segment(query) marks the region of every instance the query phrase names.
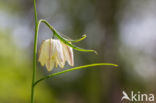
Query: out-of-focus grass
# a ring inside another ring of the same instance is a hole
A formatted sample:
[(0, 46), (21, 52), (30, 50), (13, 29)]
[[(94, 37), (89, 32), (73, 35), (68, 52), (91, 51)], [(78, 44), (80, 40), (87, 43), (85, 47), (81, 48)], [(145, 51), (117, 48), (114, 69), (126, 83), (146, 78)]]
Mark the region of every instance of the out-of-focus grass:
[[(29, 54), (28, 56), (27, 50), (22, 50), (16, 47), (14, 43), (11, 38), (11, 34), (8, 32), (0, 30), (0, 103), (28, 103), (30, 100), (30, 96), (31, 78), (32, 74), (31, 67), (32, 69), (31, 58)], [(56, 103), (56, 99), (53, 96), (53, 95), (51, 91), (49, 91), (49, 87), (47, 86), (43, 83), (43, 84), (37, 87), (36, 99), (37, 103), (42, 103), (44, 102), (49, 103), (51, 102)]]

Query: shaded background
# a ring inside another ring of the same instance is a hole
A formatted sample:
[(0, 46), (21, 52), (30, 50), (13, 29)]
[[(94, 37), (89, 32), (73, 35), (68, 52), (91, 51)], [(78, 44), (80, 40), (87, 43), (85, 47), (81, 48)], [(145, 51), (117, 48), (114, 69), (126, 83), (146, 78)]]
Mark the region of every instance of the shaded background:
[[(35, 99), (36, 103), (119, 103), (124, 89), (128, 94), (132, 91), (144, 93), (151, 93), (155, 94), (156, 90), (155, 83), (156, 85), (156, 54), (156, 33), (155, 29), (156, 25), (156, 0), (37, 0), (37, 9), (39, 18), (46, 19), (51, 24), (60, 32), (73, 39), (80, 38), (82, 34), (87, 34), (87, 39), (76, 44), (77, 45), (84, 48), (89, 48), (97, 50), (98, 56), (91, 53), (86, 53), (74, 51), (75, 59), (75, 66), (99, 62), (105, 62), (114, 63), (119, 65), (119, 69), (114, 69), (111, 67), (95, 67), (92, 69), (80, 70), (67, 73), (45, 81), (40, 84), (36, 87)], [(32, 74), (33, 45), (34, 33), (33, 0), (0, 0), (0, 103), (29, 103), (30, 101), (31, 78)], [(51, 31), (44, 25), (42, 23), (39, 32), (39, 46), (41, 41), (51, 37)], [(37, 71), (38, 78), (48, 74), (45, 67), (41, 67), (38, 62)], [(52, 72), (60, 71), (60, 68), (53, 70)], [(71, 68), (68, 64), (65, 69)]]

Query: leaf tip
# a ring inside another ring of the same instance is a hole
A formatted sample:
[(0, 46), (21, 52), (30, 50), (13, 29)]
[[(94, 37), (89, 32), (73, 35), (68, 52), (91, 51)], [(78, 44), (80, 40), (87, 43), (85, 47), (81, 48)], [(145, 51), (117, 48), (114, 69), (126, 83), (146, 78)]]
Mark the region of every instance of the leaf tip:
[(114, 66), (115, 68), (113, 69), (118, 69), (118, 65), (116, 64), (114, 64)]
[(116, 67), (118, 67), (118, 65), (116, 64), (113, 65)]
[(86, 38), (87, 36), (88, 35), (84, 34), (83, 33), (82, 38)]
[(97, 56), (98, 55), (97, 51), (94, 50), (94, 52)]

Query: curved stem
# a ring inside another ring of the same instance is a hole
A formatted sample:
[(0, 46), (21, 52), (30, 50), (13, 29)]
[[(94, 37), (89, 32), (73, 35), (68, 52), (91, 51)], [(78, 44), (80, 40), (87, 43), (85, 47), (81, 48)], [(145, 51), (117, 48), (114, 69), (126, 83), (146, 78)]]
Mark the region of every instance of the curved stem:
[(34, 7), (35, 21), (35, 30), (34, 43), (33, 57), (33, 67), (32, 80), (31, 94), (31, 103), (34, 103), (34, 85), (36, 77), (36, 61), (37, 49), (37, 45), (38, 31), (38, 21), (37, 17), (36, 4), (36, 0), (34, 0)]
[(53, 33), (57, 38), (67, 45), (76, 50), (84, 52), (93, 52), (97, 54), (98, 53), (94, 50), (83, 49), (76, 46), (70, 43), (66, 40), (60, 35), (59, 35), (55, 29), (54, 28), (54, 27), (49, 24), (46, 20), (42, 19), (40, 20), (39, 20), (38, 24), (40, 24), (42, 22), (48, 26), (48, 27)]
[(95, 63), (97, 64), (92, 64), (81, 66), (76, 67), (69, 69), (59, 72), (48, 75), (40, 79), (35, 82), (34, 86), (38, 84), (40, 82), (44, 80), (55, 76), (58, 75), (68, 72), (80, 69), (91, 67), (98, 66), (102, 66), (106, 65), (109, 66), (113, 66), (117, 67), (118, 65), (110, 63)]

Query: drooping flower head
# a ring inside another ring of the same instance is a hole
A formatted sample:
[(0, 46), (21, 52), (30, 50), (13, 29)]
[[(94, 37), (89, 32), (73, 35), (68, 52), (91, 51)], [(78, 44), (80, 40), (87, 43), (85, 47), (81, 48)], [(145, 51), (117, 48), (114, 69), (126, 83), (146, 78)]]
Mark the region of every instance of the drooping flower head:
[(38, 59), (42, 66), (44, 66), (45, 65), (48, 71), (51, 71), (53, 68), (58, 66), (59, 64), (59, 67), (64, 68), (64, 66), (66, 62), (67, 61), (69, 65), (74, 66), (73, 50), (73, 49), (65, 44), (59, 40), (55, 39), (46, 39), (48, 40), (44, 40), (41, 45), (39, 53), (39, 59)]

